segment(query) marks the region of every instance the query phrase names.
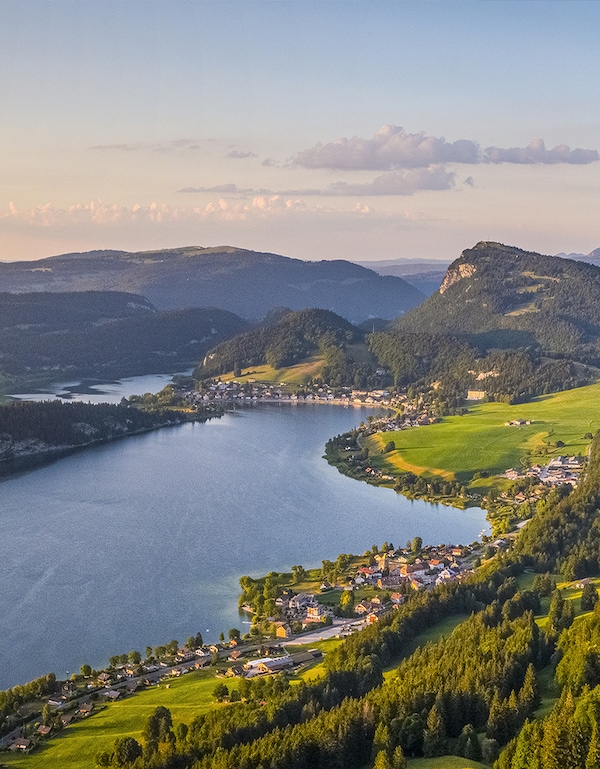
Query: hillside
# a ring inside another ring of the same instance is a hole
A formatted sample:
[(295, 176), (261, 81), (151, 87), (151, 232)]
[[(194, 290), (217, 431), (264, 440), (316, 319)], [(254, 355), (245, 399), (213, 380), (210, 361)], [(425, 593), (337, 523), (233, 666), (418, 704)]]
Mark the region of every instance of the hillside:
[(533, 346), (546, 353), (575, 355), (583, 360), (597, 361), (596, 343), (600, 337), (600, 268), (583, 262), (542, 255), (492, 242), (480, 242), (474, 248), (466, 250), (449, 267), (440, 288), (420, 306), (398, 320), (397, 327), (404, 331), (465, 334), (480, 346), (511, 348)]
[(154, 372), (175, 371), (178, 367), (192, 365), (216, 343), (246, 329), (248, 325), (238, 317), (224, 310), (196, 308), (159, 313), (144, 297), (112, 292), (44, 293), (0, 294), (0, 377), (6, 390), (17, 384), (56, 381), (65, 377), (107, 378)]
[(0, 291), (20, 292), (49, 291), (121, 290), (143, 295), (159, 309), (164, 310), (192, 307), (218, 307), (250, 319), (263, 318), (272, 307), (283, 306), (296, 310), (315, 306), (329, 309), (356, 323), (370, 317), (393, 318), (418, 305), (424, 298), (423, 294), (400, 278), (380, 275), (373, 271), (343, 260), (313, 262), (229, 247), (208, 248), (187, 247), (178, 249), (130, 253), (122, 251), (97, 251), (59, 255), (35, 261), (0, 263)]
[[(322, 376), (327, 382), (338, 385), (351, 383), (356, 376), (366, 376), (371, 373), (362, 332), (343, 318), (327, 310), (310, 309), (299, 311), (288, 311), (275, 322), (239, 335), (211, 349), (194, 373), (197, 380), (264, 364), (276, 369), (293, 366), (315, 354), (319, 355), (323, 360)], [(356, 362), (356, 349), (351, 349), (358, 345), (362, 349), (362, 362)]]

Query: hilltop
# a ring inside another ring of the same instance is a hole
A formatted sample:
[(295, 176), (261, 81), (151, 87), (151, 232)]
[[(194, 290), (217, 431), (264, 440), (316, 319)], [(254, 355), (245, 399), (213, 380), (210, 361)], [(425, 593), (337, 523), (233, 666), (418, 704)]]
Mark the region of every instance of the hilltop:
[(333, 311), (354, 322), (373, 317), (393, 318), (418, 305), (425, 295), (399, 277), (379, 275), (372, 270), (343, 260), (305, 261), (278, 255), (230, 247), (203, 248), (191, 247), (140, 252), (104, 251), (65, 254), (32, 261), (0, 263), (0, 292), (118, 290), (141, 294), (162, 311), (190, 307), (218, 307), (249, 319), (263, 318), (272, 307), (283, 306), (296, 310), (312, 307), (322, 307)]
[(88, 291), (57, 293), (42, 292), (19, 294), (0, 293), (0, 383), (6, 391), (21, 384), (34, 385), (69, 377), (107, 378), (173, 370), (193, 365), (215, 344), (246, 329), (249, 325), (237, 316), (224, 310), (201, 308), (160, 312), (144, 297), (126, 293)]
[(223, 374), (232, 371), (239, 375), (243, 369), (266, 364), (276, 370), (292, 366), (313, 356), (319, 357), (318, 373), (327, 381), (338, 385), (351, 383), (355, 377), (366, 376), (372, 373), (369, 356), (362, 331), (335, 313), (317, 308), (298, 311), (279, 311), (277, 319), (260, 327), (238, 335), (212, 348), (194, 374), (195, 378), (202, 379)]
[(546, 353), (575, 355), (581, 359), (594, 360), (598, 357), (595, 344), (600, 338), (600, 268), (584, 262), (543, 255), (492, 242), (481, 242), (466, 250), (449, 267), (439, 289), (422, 304), (396, 323), (399, 330), (435, 333), (451, 333), (465, 335), (480, 346), (488, 348), (518, 348), (533, 347)]

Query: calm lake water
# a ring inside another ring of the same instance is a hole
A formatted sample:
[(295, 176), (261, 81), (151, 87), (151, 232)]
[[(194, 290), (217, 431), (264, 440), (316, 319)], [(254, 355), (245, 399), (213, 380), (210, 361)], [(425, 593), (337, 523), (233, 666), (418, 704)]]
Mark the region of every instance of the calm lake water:
[(325, 440), (358, 424), (370, 412), (327, 405), (278, 406), (266, 405), (202, 423), (169, 428), (82, 451), (25, 474), (0, 482), (0, 689), (54, 671), (59, 677), (78, 670), (83, 663), (104, 667), (110, 655), (161, 644), (175, 638), (182, 641), (199, 630), (209, 642), (231, 627), (246, 628), (237, 610), (238, 578), (245, 574), (257, 576), (271, 570), (289, 570), (294, 563), (312, 567), (343, 552), (359, 553), (386, 540), (400, 545), (418, 534), (426, 542), (472, 542), (487, 524), (481, 509), (462, 510), (405, 499), (391, 490), (373, 487), (344, 477), (322, 459)]

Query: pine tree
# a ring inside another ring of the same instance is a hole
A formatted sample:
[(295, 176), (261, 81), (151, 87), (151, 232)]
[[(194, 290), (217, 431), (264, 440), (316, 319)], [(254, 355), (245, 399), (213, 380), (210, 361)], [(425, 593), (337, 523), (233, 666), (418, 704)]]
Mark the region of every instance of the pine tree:
[(542, 733), (538, 723), (527, 720), (524, 725), (516, 741), (516, 745), (514, 754), (511, 765), (511, 769), (540, 769), (541, 765), (541, 747)]
[(600, 732), (597, 719), (594, 714), (592, 721), (592, 728), (587, 756), (586, 758), (585, 769), (600, 769)]
[[(395, 749), (392, 758), (392, 769), (406, 769), (407, 763), (402, 747), (399, 744)], [(596, 769), (596, 767), (591, 768)]]
[(429, 757), (444, 755), (446, 748), (446, 731), (440, 713), (436, 704), (434, 704), (429, 712), (427, 720), (427, 727), (424, 732), (423, 739), (423, 752), (424, 756)]
[(373, 766), (373, 769), (392, 769), (391, 763), (388, 754), (386, 750), (380, 750), (376, 755)]
[(518, 695), (519, 704), (522, 714), (526, 717), (530, 715), (540, 704), (540, 700), (534, 665), (530, 663), (526, 671), (523, 683)]

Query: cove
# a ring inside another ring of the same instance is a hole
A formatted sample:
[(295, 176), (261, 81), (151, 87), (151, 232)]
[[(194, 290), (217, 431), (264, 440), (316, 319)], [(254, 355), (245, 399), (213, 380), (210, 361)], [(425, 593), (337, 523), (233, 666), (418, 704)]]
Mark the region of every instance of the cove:
[(111, 655), (186, 638), (200, 629), (207, 642), (233, 627), (246, 631), (237, 610), (238, 580), (243, 573), (258, 576), (271, 570), (288, 571), (294, 563), (312, 567), (343, 552), (360, 552), (386, 540), (400, 545), (418, 535), (427, 543), (474, 541), (486, 524), (484, 510), (463, 510), (405, 499), (391, 490), (348, 479), (322, 459), (326, 439), (354, 427), (372, 411), (309, 404), (297, 406), (268, 405), (231, 413), (203, 424), (186, 424), (87, 449), (0, 484), (0, 688), (6, 688), (52, 671), (60, 678), (77, 671), (83, 663), (103, 668)]

